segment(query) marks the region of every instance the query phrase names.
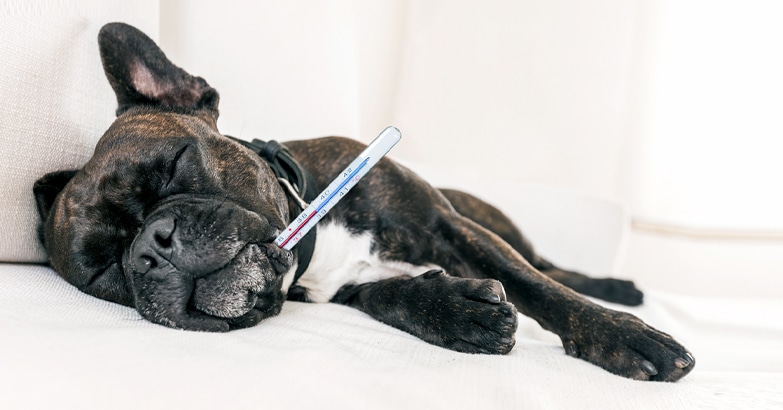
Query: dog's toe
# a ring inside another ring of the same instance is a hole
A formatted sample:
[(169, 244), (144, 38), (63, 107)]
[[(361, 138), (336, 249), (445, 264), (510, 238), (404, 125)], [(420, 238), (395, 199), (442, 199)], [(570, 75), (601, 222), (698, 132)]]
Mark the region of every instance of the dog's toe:
[(478, 285), (471, 282), (465, 282), (466, 285), (463, 293), (466, 298), (480, 302), (486, 302), (492, 304), (499, 304), (507, 301), (505, 290), (501, 282), (496, 280), (480, 280)]

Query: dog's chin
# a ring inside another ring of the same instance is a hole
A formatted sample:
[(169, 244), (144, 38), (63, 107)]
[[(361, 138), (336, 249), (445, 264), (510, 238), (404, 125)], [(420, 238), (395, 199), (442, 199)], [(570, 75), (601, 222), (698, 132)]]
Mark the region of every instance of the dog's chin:
[(274, 297), (258, 298), (256, 305), (248, 312), (240, 317), (228, 320), (228, 323), (231, 329), (237, 329), (251, 327), (268, 318), (278, 315), (281, 311), (284, 297), (282, 292), (277, 292)]
[(208, 303), (197, 303), (194, 298), (188, 306), (188, 309), (204, 314), (222, 319), (226, 319), (230, 322), (243, 319), (245, 316), (250, 315), (254, 317), (261, 316), (258, 320), (274, 316), (280, 313), (283, 301), (285, 299), (282, 291), (278, 290), (263, 294), (249, 294), (245, 297), (241, 299), (212, 300)]
[[(238, 319), (250, 314), (255, 317), (260, 315), (264, 318), (278, 314), (283, 301), (281, 267), (277, 266), (280, 262), (266, 255), (270, 253), (267, 248), (274, 245), (248, 244), (228, 265), (218, 271), (196, 280), (194, 284), (194, 290), (191, 302), (193, 308), (209, 315), (225, 319)], [(286, 269), (290, 267), (290, 263), (286, 263)]]

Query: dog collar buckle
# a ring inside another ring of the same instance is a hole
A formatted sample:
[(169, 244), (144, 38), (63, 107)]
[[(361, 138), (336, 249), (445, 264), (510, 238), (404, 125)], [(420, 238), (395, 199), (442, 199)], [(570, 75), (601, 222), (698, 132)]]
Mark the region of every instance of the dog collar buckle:
[(288, 192), (291, 197), (297, 204), (301, 209), (306, 209), (309, 205), (299, 194), (298, 190), (286, 179), (281, 177), (277, 177), (279, 182)]

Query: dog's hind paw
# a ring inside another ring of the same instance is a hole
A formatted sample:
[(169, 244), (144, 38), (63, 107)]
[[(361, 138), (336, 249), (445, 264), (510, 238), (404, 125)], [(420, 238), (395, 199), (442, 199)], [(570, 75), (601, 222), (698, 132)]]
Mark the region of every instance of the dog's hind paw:
[(594, 279), (590, 286), (593, 290), (584, 293), (609, 302), (630, 306), (637, 306), (642, 304), (644, 295), (635, 285), (632, 281), (610, 278), (603, 278), (601, 279)]

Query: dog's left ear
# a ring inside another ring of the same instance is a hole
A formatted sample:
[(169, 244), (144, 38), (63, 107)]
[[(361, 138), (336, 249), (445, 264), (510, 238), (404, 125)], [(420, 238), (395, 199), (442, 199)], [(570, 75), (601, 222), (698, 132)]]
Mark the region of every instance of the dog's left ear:
[(78, 170), (63, 170), (46, 174), (35, 182), (33, 187), (33, 191), (41, 223), (39, 225), (39, 238), (42, 244), (44, 243), (43, 230), (43, 226), (46, 222), (53, 207), (58, 194), (64, 189), (67, 184), (78, 172)]
[(118, 105), (117, 116), (135, 106), (153, 106), (157, 108), (189, 111), (206, 110), (217, 119), (219, 95), (203, 78), (192, 76), (169, 61), (159, 47), (146, 35), (132, 26), (122, 23), (109, 23), (101, 28), (98, 38), (101, 57), (105, 73), (117, 97)]
[(39, 215), (42, 221), (46, 221), (57, 196), (65, 187), (70, 180), (75, 176), (78, 170), (63, 170), (49, 173), (37, 180), (34, 184), (33, 191)]

